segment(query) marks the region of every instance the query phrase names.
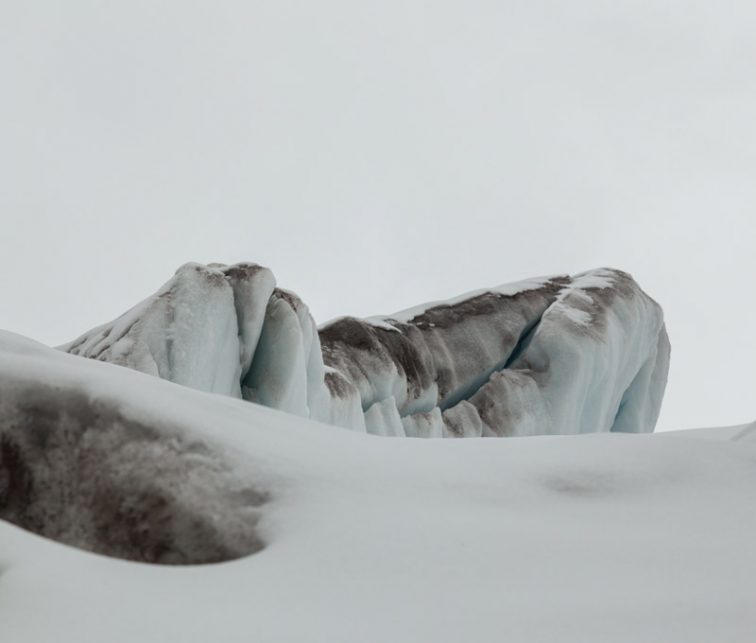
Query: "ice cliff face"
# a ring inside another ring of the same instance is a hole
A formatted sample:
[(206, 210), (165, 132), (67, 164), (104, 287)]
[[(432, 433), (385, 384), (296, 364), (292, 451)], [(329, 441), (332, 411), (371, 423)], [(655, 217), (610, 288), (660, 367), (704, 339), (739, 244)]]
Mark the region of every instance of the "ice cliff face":
[(347, 317), (331, 322), (318, 330), (305, 304), (294, 294), (276, 287), (272, 272), (255, 264), (221, 265), (186, 264), (158, 292), (112, 322), (94, 329), (62, 348), (70, 353), (118, 364), (193, 388), (248, 400), (304, 417), (379, 435), (423, 437), (506, 436), (614, 431), (645, 432), (653, 430), (662, 400), (669, 363), (669, 345), (660, 307), (624, 272), (603, 268), (572, 277), (562, 276), (527, 281), (472, 293), (381, 318), (359, 319)]

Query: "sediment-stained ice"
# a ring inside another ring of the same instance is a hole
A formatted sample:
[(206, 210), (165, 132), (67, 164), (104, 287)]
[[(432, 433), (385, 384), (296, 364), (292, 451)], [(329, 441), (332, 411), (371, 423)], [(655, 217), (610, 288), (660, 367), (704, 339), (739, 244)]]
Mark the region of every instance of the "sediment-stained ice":
[(425, 437), (456, 436), (507, 436), (615, 431), (646, 432), (653, 430), (660, 408), (668, 372), (669, 346), (661, 309), (624, 271), (602, 268), (577, 275), (542, 278), (496, 287), (417, 307), (390, 316), (365, 319), (343, 317), (317, 328), (305, 304), (294, 294), (276, 287), (270, 270), (253, 264), (223, 265), (186, 264), (158, 292), (110, 324), (97, 328), (62, 348), (71, 353), (122, 365), (200, 390), (242, 398), (303, 417), (377, 435)]

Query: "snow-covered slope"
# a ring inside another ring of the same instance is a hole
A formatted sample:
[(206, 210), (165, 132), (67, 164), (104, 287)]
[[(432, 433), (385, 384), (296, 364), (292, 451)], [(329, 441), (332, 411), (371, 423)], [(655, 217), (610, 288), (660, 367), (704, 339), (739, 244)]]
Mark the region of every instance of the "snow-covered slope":
[[(203, 552), (180, 536), (197, 526), (207, 548), (226, 530), (253, 535), (246, 543), (251, 556), (218, 565), (175, 567), (141, 564), (100, 556), (56, 543), (0, 520), (0, 639), (13, 643), (239, 642), (380, 643), (529, 641), (570, 643), (750, 641), (756, 626), (756, 513), (756, 444), (745, 427), (716, 441), (698, 434), (548, 436), (505, 440), (386, 440), (331, 427), (226, 396), (208, 394), (105, 363), (79, 359), (5, 332), (0, 335), (0, 515), (35, 530), (54, 525), (52, 537), (110, 554), (176, 562)], [(157, 520), (138, 521), (140, 509), (156, 510)], [(110, 502), (90, 502), (101, 483)], [(124, 548), (123, 543), (157, 542), (155, 548)], [(233, 557), (243, 550), (238, 539), (225, 552)]]
[(573, 277), (561, 276), (510, 284), (419, 307), (384, 318), (358, 319), (346, 316), (317, 330), (306, 306), (296, 295), (278, 288), (269, 270), (250, 263), (231, 266), (186, 264), (157, 293), (111, 323), (95, 329), (62, 348), (70, 353), (133, 368), (192, 388), (250, 400), (303, 417), (374, 434), (421, 437), (466, 436), (502, 436), (613, 431), (636, 432), (652, 431), (660, 409), (669, 363), (669, 346), (660, 307), (624, 272), (602, 268)]
[(258, 507), (266, 501), (266, 491), (255, 483), (255, 468), (219, 442), (207, 444), (192, 437), (183, 427), (181, 407), (172, 408), (170, 397), (157, 417), (147, 401), (161, 395), (163, 382), (123, 369), (78, 360), (60, 359), (61, 354), (4, 332), (0, 339), (0, 517), (45, 536), (97, 552), (128, 559), (165, 563), (214, 562), (249, 554), (262, 547), (256, 530)]

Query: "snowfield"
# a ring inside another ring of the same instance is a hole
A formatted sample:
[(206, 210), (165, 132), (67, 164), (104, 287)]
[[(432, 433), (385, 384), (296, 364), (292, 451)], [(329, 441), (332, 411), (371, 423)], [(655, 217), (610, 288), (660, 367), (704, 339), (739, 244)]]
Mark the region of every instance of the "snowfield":
[[(657, 435), (612, 433), (475, 440), (394, 440), (344, 430), (230, 397), (199, 391), (118, 366), (72, 356), (7, 332), (0, 334), (0, 443), (3, 449), (0, 513), (8, 522), (0, 522), (0, 639), (13, 643), (214, 641), (381, 642), (458, 641), (665, 642), (753, 641), (756, 624), (756, 426)], [(132, 562), (85, 551), (31, 533), (28, 528), (65, 542), (78, 538), (94, 551), (174, 563), (167, 545), (186, 558), (242, 557), (212, 565), (167, 566)], [(178, 538), (190, 525), (202, 530), (199, 541)], [(111, 532), (98, 522), (104, 506), (109, 508)], [(139, 522), (145, 516), (159, 516), (159, 522)]]

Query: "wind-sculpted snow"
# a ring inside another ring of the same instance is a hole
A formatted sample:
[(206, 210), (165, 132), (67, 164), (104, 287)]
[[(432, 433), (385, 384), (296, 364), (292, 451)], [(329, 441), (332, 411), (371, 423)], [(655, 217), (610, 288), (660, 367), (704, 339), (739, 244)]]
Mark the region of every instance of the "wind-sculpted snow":
[(233, 396), (335, 425), (381, 435), (423, 437), (499, 436), (616, 431), (645, 432), (653, 430), (660, 408), (668, 371), (669, 347), (661, 309), (626, 273), (606, 268), (571, 277), (561, 276), (527, 281), (476, 292), (380, 318), (339, 318), (318, 330), (306, 306), (296, 295), (276, 287), (271, 271), (251, 263), (232, 266), (186, 264), (158, 292), (110, 324), (96, 328), (63, 348), (70, 353), (122, 365), (200, 390)]
[[(103, 364), (93, 365), (106, 371), (81, 370), (76, 363), (57, 359), (54, 351), (10, 334), (0, 335), (0, 518), (44, 536), (99, 553), (138, 561), (169, 564), (210, 563), (241, 557), (263, 548), (255, 528), (266, 493), (253, 483), (248, 462), (241, 462), (220, 445), (209, 443), (186, 431), (181, 422), (164, 417), (158, 422), (129, 403), (128, 380), (118, 382), (118, 369)], [(107, 378), (115, 370), (114, 383), (97, 385), (98, 378)], [(149, 390), (138, 395), (148, 409)]]
[[(756, 426), (654, 435), (608, 434), (509, 440), (388, 440), (331, 427), (226, 396), (209, 394), (95, 360), (80, 359), (0, 331), (0, 633), (3, 642), (160, 643), (167, 641), (401, 642), (516, 641), (709, 643), (713, 641), (750, 641), (756, 624), (756, 575), (754, 493), (756, 486)], [(153, 562), (192, 563), (236, 559), (222, 564), (185, 567), (137, 564), (111, 557)], [(475, 407), (467, 402), (457, 406), (463, 432)], [(437, 407), (416, 425), (423, 427), (442, 411)]]

